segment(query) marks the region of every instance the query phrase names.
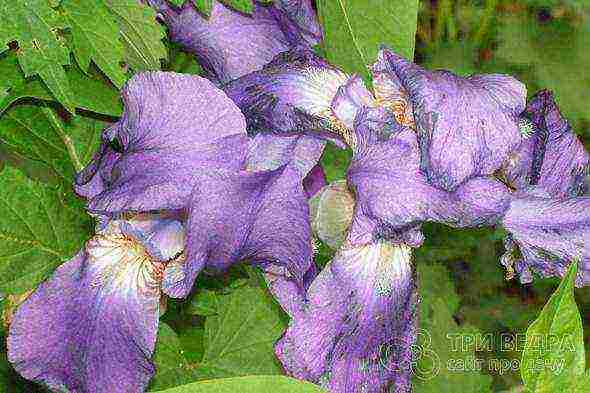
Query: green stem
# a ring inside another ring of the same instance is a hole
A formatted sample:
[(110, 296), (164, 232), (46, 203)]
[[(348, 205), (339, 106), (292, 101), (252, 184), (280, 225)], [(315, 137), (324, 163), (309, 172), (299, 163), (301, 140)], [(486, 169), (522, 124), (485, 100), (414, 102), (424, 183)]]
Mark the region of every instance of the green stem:
[(83, 166), (79, 158), (74, 145), (71, 139), (64, 130), (60, 121), (55, 114), (51, 109), (47, 107), (43, 107), (42, 110), (52, 125), (54, 129), (61, 139), (65, 146), (69, 157), (76, 172), (80, 172), (83, 168)]

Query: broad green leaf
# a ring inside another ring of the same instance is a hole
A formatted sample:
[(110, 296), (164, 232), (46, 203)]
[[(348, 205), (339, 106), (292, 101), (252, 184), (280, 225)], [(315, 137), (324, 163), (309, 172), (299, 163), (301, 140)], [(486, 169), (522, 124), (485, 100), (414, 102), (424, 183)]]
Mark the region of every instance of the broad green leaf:
[(528, 328), (526, 334), (526, 344), (522, 355), (521, 368), (521, 375), (528, 392), (537, 393), (549, 393), (561, 391), (568, 392), (574, 390), (577, 379), (582, 378), (585, 371), (585, 356), (582, 321), (574, 296), (574, 286), (577, 270), (577, 263), (572, 263), (558, 288), (543, 308), (539, 316)]
[(78, 62), (83, 71), (87, 71), (92, 61), (102, 70), (117, 87), (121, 88), (127, 78), (121, 66), (124, 55), (124, 49), (119, 39), (119, 28), (113, 16), (102, 0), (64, 0), (61, 4), (66, 19), (71, 27), (73, 43), (73, 51)]
[(106, 4), (114, 15), (120, 30), (120, 39), (125, 49), (125, 59), (129, 66), (138, 71), (157, 70), (161, 69), (160, 59), (167, 59), (167, 50), (162, 40), (165, 36), (165, 30), (156, 20), (156, 15), (154, 10), (148, 6), (140, 3), (136, 0), (107, 0)]
[(245, 284), (232, 291), (229, 295), (217, 296), (217, 314), (207, 318), (205, 324), (205, 353), (197, 371), (205, 378), (215, 378), (241, 376), (248, 375), (281, 374), (281, 369), (274, 355), (274, 344), (282, 333), (285, 327), (282, 311), (273, 301), (267, 292), (259, 286), (252, 286)]
[(417, 356), (414, 371), (413, 385), (416, 393), (427, 393), (431, 392), (444, 393), (455, 393), (460, 385), (461, 392), (470, 393), (484, 393), (491, 392), (491, 377), (482, 373), (477, 367), (474, 342), (469, 339), (480, 336), (480, 332), (468, 324), (458, 325), (453, 316), (459, 303), (459, 298), (445, 268), (438, 265), (418, 264), (421, 300), (420, 307), (420, 328), (415, 352)]
[(6, 112), (0, 119), (0, 140), (12, 150), (27, 158), (45, 163), (59, 175), (64, 180), (72, 180), (75, 173), (75, 168), (69, 159), (67, 150), (62, 140), (54, 130), (48, 118), (40, 107), (33, 105), (18, 105)]
[(254, 4), (253, 0), (220, 0), (224, 3), (236, 10), (245, 13), (250, 14), (253, 12), (254, 8)]
[(73, 257), (89, 236), (92, 229), (92, 221), (83, 208), (81, 201), (73, 197), (61, 187), (55, 187), (44, 185), (27, 178), (18, 170), (7, 165), (0, 174), (0, 226), (0, 294), (19, 294), (34, 287), (51, 273), (55, 267)]
[(19, 45), (18, 56), (19, 63), (26, 77), (34, 76), (38, 74), (58, 101), (72, 113), (74, 109), (74, 103), (73, 94), (63, 66), (70, 64), (69, 51), (56, 32), (66, 27), (65, 22), (61, 15), (51, 8), (46, 0), (0, 0), (0, 44), (6, 44), (12, 41), (17, 41)]
[[(23, 156), (46, 164), (67, 182), (72, 183), (76, 171), (89, 162), (98, 147), (100, 131), (108, 124), (102, 121), (82, 116), (77, 116), (67, 123), (58, 117), (51, 109), (33, 105), (17, 105), (5, 113), (0, 119), (0, 140), (12, 150)], [(64, 139), (68, 139), (68, 145), (64, 144)]]
[[(67, 73), (68, 79), (74, 90), (74, 106), (81, 109), (114, 117), (120, 116), (123, 110), (118, 92), (110, 87), (102, 81), (85, 76), (76, 70), (70, 69)], [(15, 102), (23, 98), (34, 98), (46, 101), (54, 101), (54, 99), (45, 86), (38, 80), (25, 81), (24, 79), (14, 84), (5, 98), (0, 101), (0, 115)]]
[(350, 73), (358, 73), (369, 79), (367, 65), (374, 63), (381, 45), (385, 45), (409, 59), (413, 59), (417, 21), (418, 0), (367, 0), (363, 1), (345, 0), (319, 0), (319, 15), (325, 31), (324, 44), (328, 60)]
[(194, 3), (198, 10), (202, 13), (207, 16), (210, 16), (213, 6), (213, 0), (193, 0)]
[(184, 355), (184, 351), (178, 336), (170, 326), (160, 321), (156, 346), (153, 360), (156, 366), (156, 373), (150, 382), (149, 391), (156, 391), (188, 383), (196, 380), (192, 366), (189, 365)]
[(214, 291), (206, 289), (199, 289), (198, 291), (189, 304), (187, 308), (187, 312), (191, 314), (199, 315), (204, 316), (211, 316), (217, 314), (217, 304), (218, 300), (217, 298), (219, 295)]
[(0, 54), (0, 103), (7, 96), (10, 88), (16, 84), (23, 83), (24, 77), (18, 64), (18, 60), (14, 51), (10, 50)]
[(182, 6), (184, 2), (184, 0), (168, 0), (168, 2), (178, 7)]
[(263, 393), (269, 392), (276, 393), (327, 393), (327, 391), (313, 384), (282, 376), (247, 376), (243, 377), (218, 379), (199, 382), (161, 391), (161, 393)]

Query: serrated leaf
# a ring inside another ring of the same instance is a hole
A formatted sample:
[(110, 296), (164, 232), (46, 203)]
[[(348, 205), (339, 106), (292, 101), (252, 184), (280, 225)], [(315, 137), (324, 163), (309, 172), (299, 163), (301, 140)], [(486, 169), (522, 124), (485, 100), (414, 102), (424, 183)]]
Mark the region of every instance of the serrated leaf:
[(26, 77), (34, 76), (38, 74), (58, 101), (72, 113), (74, 109), (73, 96), (63, 65), (70, 65), (69, 52), (57, 34), (57, 30), (65, 28), (64, 20), (56, 11), (51, 8), (46, 0), (0, 0), (0, 17), (2, 21), (0, 28), (0, 43), (6, 44), (12, 41), (17, 41), (19, 45), (18, 58), (19, 63)]
[(238, 11), (245, 13), (250, 14), (253, 12), (254, 8), (254, 4), (253, 0), (220, 0), (224, 3), (230, 7)]
[(208, 17), (212, 14), (211, 13), (213, 6), (213, 0), (193, 0), (194, 3), (197, 9), (202, 13)]
[(81, 201), (71, 197), (62, 187), (52, 187), (28, 179), (17, 169), (7, 166), (0, 174), (0, 215), (2, 219), (0, 223), (0, 294), (18, 294), (32, 288), (49, 275), (55, 267), (74, 256), (89, 236), (92, 229), (92, 221), (83, 209)]
[(67, 150), (58, 134), (54, 131), (51, 124), (40, 107), (32, 105), (19, 105), (6, 112), (0, 119), (0, 139), (7, 146), (21, 155), (34, 160), (43, 162), (56, 172), (63, 180), (73, 179), (75, 172), (74, 166), (69, 160)]
[(156, 346), (153, 360), (156, 366), (156, 373), (150, 382), (149, 391), (156, 391), (188, 383), (196, 380), (192, 367), (188, 363), (178, 336), (170, 326), (160, 321)]
[[(118, 117), (123, 113), (122, 105), (118, 91), (114, 90), (101, 81), (93, 78), (87, 77), (83, 75), (75, 69), (71, 69), (66, 73), (70, 84), (74, 89), (74, 103), (75, 107), (89, 111), (114, 117)], [(47, 101), (56, 101), (44, 85), (40, 81), (35, 79), (28, 81), (22, 79), (13, 85), (4, 99), (0, 101), (0, 115), (14, 103), (23, 98), (34, 98)]]
[(117, 87), (121, 88), (127, 78), (120, 64), (123, 60), (124, 54), (124, 49), (119, 39), (119, 28), (113, 16), (102, 0), (64, 0), (61, 4), (66, 19), (69, 23), (72, 35), (73, 45), (73, 51), (77, 61), (83, 71), (87, 71), (92, 60)]
[(206, 319), (204, 343), (205, 353), (197, 371), (205, 378), (218, 378), (251, 375), (278, 374), (282, 373), (274, 354), (274, 344), (282, 333), (286, 325), (280, 307), (275, 304), (268, 293), (258, 286), (252, 286), (245, 284), (232, 291), (229, 295), (217, 296), (217, 314)]
[(125, 59), (129, 66), (138, 71), (159, 70), (161, 67), (160, 59), (167, 59), (167, 50), (162, 40), (165, 36), (165, 30), (156, 20), (156, 15), (153, 9), (135, 0), (108, 0), (106, 3), (114, 16), (119, 26), (120, 32), (120, 39), (125, 49)]
[(522, 354), (521, 369), (521, 375), (528, 391), (534, 393), (550, 393), (558, 391), (573, 391), (576, 385), (576, 380), (582, 377), (585, 371), (585, 356), (582, 320), (574, 296), (574, 286), (577, 270), (577, 263), (573, 262), (570, 266), (558, 288), (543, 308), (539, 316), (528, 328), (526, 334), (526, 345)]
[(0, 54), (0, 102), (7, 96), (10, 88), (16, 84), (23, 83), (24, 81), (24, 77), (18, 63), (18, 61), (14, 51), (7, 51)]
[(283, 376), (247, 376), (245, 377), (218, 379), (199, 382), (161, 391), (161, 393), (233, 393), (237, 392), (244, 393), (263, 393), (267, 392), (280, 393), (327, 393), (327, 391), (315, 385)]
[[(69, 122), (65, 122), (56, 115), (51, 109), (33, 105), (18, 105), (9, 110), (0, 119), (0, 140), (12, 150), (27, 158), (45, 163), (59, 175), (65, 182), (72, 183), (76, 171), (89, 162), (98, 146), (100, 138), (100, 132), (108, 123), (95, 119), (79, 116), (75, 117)], [(71, 141), (71, 146), (64, 145), (64, 137)]]
[(408, 59), (413, 59), (417, 21), (418, 0), (367, 0), (363, 1), (343, 0), (319, 0), (318, 7), (321, 21), (324, 28), (324, 44), (327, 57), (329, 61), (341, 67), (347, 72), (361, 74), (367, 81), (369, 77), (367, 65), (376, 61), (376, 55), (383, 44), (395, 50)]

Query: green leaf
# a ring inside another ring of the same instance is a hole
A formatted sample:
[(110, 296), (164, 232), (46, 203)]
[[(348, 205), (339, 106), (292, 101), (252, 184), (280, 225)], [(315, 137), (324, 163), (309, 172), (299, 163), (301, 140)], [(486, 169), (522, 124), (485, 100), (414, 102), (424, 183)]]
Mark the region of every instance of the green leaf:
[(119, 28), (113, 16), (109, 11), (103, 1), (97, 0), (64, 0), (61, 4), (64, 11), (65, 18), (70, 23), (73, 40), (73, 51), (78, 62), (83, 71), (88, 71), (91, 60), (102, 70), (117, 87), (121, 88), (127, 78), (120, 64), (123, 60), (124, 54), (124, 49), (119, 39)]
[[(114, 117), (120, 116), (123, 110), (118, 91), (114, 90), (98, 79), (87, 77), (76, 70), (71, 69), (66, 73), (70, 84), (74, 89), (74, 103), (75, 107), (89, 111)], [(54, 101), (53, 97), (39, 80), (27, 81), (23, 80), (15, 82), (8, 94), (4, 99), (0, 101), (0, 115), (14, 103), (23, 98), (34, 98), (47, 101)]]
[(254, 4), (253, 0), (220, 0), (224, 3), (234, 9), (241, 12), (245, 13), (250, 14), (253, 12), (254, 8)]
[(26, 178), (19, 170), (7, 166), (0, 174), (0, 215), (2, 219), (0, 223), (0, 293), (19, 294), (34, 287), (51, 273), (55, 267), (74, 256), (89, 236), (92, 228), (92, 221), (83, 208), (81, 201), (64, 192), (64, 188), (44, 185)]
[(156, 366), (156, 373), (150, 382), (149, 390), (160, 390), (188, 383), (196, 380), (193, 369), (186, 360), (182, 346), (178, 336), (170, 326), (160, 321), (156, 346), (153, 360)]
[(413, 59), (417, 21), (418, 0), (367, 0), (363, 1), (343, 0), (319, 0), (319, 14), (325, 31), (324, 44), (328, 60), (333, 63), (340, 66), (347, 72), (361, 74), (367, 81), (369, 77), (367, 65), (376, 61), (376, 55), (383, 44), (393, 49), (408, 59)]
[(558, 288), (543, 308), (539, 316), (528, 328), (526, 334), (526, 344), (522, 355), (521, 368), (521, 375), (528, 392), (540, 393), (544, 392), (573, 391), (576, 384), (576, 380), (584, 375), (585, 369), (585, 356), (582, 321), (574, 296), (574, 286), (577, 270), (577, 263), (572, 263)]
[(286, 326), (281, 309), (272, 299), (267, 292), (258, 286), (243, 284), (228, 295), (217, 296), (217, 314), (206, 319), (204, 344), (205, 352), (198, 370), (201, 375), (206, 378), (215, 378), (265, 374), (281, 374), (282, 370), (278, 364), (274, 354), (274, 344), (281, 334)]
[(18, 61), (26, 77), (38, 74), (58, 101), (72, 113), (74, 109), (73, 96), (63, 65), (70, 65), (69, 51), (56, 32), (66, 27), (65, 21), (56, 11), (51, 8), (46, 0), (0, 0), (0, 44), (5, 44), (15, 40), (19, 42)]
[(41, 108), (33, 105), (19, 105), (6, 112), (0, 119), (0, 139), (12, 150), (27, 158), (43, 162), (56, 172), (62, 179), (71, 181), (75, 173), (75, 168), (69, 159), (67, 150), (58, 134), (53, 130), (52, 125)]
[(194, 3), (198, 10), (202, 13), (208, 17), (212, 14), (211, 13), (213, 6), (213, 0), (193, 0)]
[(154, 10), (148, 6), (140, 3), (136, 0), (107, 0), (107, 5), (115, 17), (120, 29), (120, 38), (125, 50), (125, 60), (131, 67), (137, 71), (157, 70), (161, 69), (160, 59), (167, 59), (167, 50), (162, 40), (165, 36), (165, 30), (156, 20), (156, 15)]
[[(4, 142), (10, 149), (25, 157), (45, 163), (66, 182), (71, 183), (76, 172), (89, 162), (98, 146), (100, 138), (100, 132), (108, 123), (99, 120), (81, 116), (77, 116), (67, 123), (62, 121), (51, 109), (33, 105), (19, 105), (12, 108), (0, 118), (0, 141)], [(64, 144), (64, 139), (68, 140), (68, 145)]]
[(244, 393), (262, 393), (266, 392), (279, 393), (326, 393), (327, 391), (313, 384), (282, 376), (247, 376), (245, 377), (218, 379), (199, 382), (161, 391), (161, 393), (233, 393), (237, 392)]
[(216, 292), (211, 290), (205, 289), (199, 289), (198, 291), (189, 304), (187, 308), (187, 312), (191, 314), (205, 316), (209, 316), (217, 314), (217, 296)]

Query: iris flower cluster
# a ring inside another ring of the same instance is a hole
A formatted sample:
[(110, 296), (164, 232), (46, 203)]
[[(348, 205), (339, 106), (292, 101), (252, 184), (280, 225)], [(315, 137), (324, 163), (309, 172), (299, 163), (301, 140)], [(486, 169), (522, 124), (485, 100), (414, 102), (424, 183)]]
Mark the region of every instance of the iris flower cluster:
[[(458, 228), (501, 226), (507, 231), (502, 265), (525, 284), (537, 276), (562, 276), (572, 260), (579, 261), (578, 286), (590, 283), (590, 157), (562, 115), (550, 91), (540, 91), (526, 104), (526, 86), (510, 76), (495, 74), (461, 77), (447, 71), (429, 71), (384, 48), (370, 67), (374, 89), (369, 90), (358, 75), (349, 75), (314, 54), (312, 47), (321, 41), (322, 32), (309, 0), (275, 0), (272, 5), (257, 3), (251, 16), (241, 14), (214, 0), (210, 18), (204, 18), (189, 1), (179, 8), (160, 0), (149, 0), (174, 40), (196, 56), (207, 78), (164, 72), (141, 73), (132, 78), (121, 91), (125, 109), (122, 118), (102, 132), (102, 143), (92, 162), (76, 178), (76, 189), (97, 221), (96, 233), (73, 259), (63, 264), (15, 311), (8, 337), (8, 358), (20, 374), (60, 392), (144, 392), (155, 370), (151, 359), (165, 299), (188, 297), (200, 272), (219, 273), (244, 259), (263, 270), (269, 288), (291, 319), (275, 351), (287, 374), (322, 385), (332, 392), (411, 392), (412, 346), (416, 338), (418, 297), (411, 250), (423, 244), (422, 223), (435, 222)], [(345, 182), (327, 185), (318, 162), (328, 141), (354, 152)], [(332, 261), (319, 273), (313, 261), (313, 234), (338, 249)], [(329, 216), (327, 223), (314, 221), (319, 216)]]

